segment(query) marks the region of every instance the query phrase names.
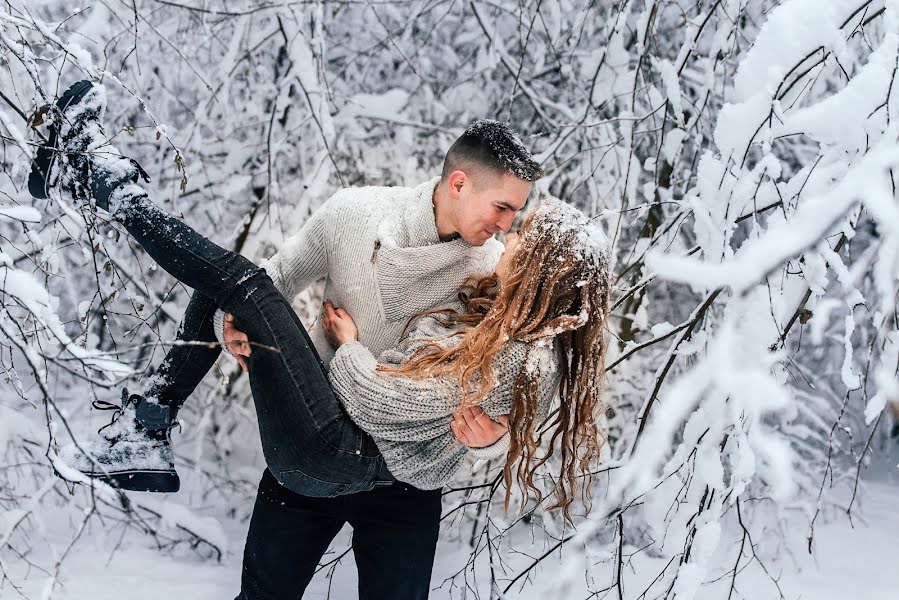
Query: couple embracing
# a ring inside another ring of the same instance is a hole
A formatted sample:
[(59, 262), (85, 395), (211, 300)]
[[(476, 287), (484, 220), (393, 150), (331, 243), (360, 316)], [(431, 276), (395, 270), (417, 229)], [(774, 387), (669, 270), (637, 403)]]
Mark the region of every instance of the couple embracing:
[[(547, 200), (526, 217), (518, 232), (509, 232), (542, 170), (511, 129), (495, 121), (475, 121), (447, 151), (441, 176), (414, 188), (376, 187), (339, 190), (273, 256), (259, 265), (210, 241), (153, 203), (140, 183), (141, 168), (108, 143), (102, 125), (106, 97), (101, 87), (79, 81), (58, 99), (48, 141), (36, 154), (29, 183), (30, 193), (42, 199), (57, 188), (118, 221), (159, 265), (194, 291), (179, 330), (177, 343), (139, 395), (124, 392), (113, 422), (70, 460), (82, 472), (127, 490), (177, 491), (171, 436), (177, 412), (226, 346), (248, 373), (267, 467), (261, 478), (244, 552), (240, 599), (300, 598), (330, 542), (346, 522), (352, 526), (360, 598), (398, 600), (427, 598), (441, 515), (441, 489), (469, 457), (503, 460), (507, 492), (540, 496), (533, 475), (554, 453), (554, 505), (569, 518), (572, 502), (587, 489), (604, 439), (596, 424), (604, 408), (600, 397), (611, 280), (605, 239), (581, 212), (557, 200)], [(308, 333), (289, 302), (312, 282), (325, 277), (325, 303), (315, 326)], [(505, 231), (505, 249), (493, 236)]]

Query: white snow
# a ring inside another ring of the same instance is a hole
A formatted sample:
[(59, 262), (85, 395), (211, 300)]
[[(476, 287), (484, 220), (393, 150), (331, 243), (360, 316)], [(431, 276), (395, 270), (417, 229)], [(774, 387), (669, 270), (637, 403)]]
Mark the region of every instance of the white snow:
[[(432, 598), (616, 598), (617, 523), (604, 515), (626, 501), (622, 598), (781, 598), (777, 586), (742, 545), (739, 509), (759, 557), (788, 600), (895, 599), (898, 448), (889, 434), (899, 396), (899, 340), (895, 320), (899, 271), (899, 213), (890, 172), (899, 168), (899, 97), (893, 77), (899, 52), (898, 0), (741, 0), (517, 3), (505, 0), (436, 6), (420, 3), (224, 3), (96, 3), (83, 9), (52, 1), (11, 0), (0, 15), (3, 105), (0, 128), (7, 142), (0, 188), (0, 569), (0, 597), (59, 598), (232, 598), (239, 587), (240, 556), (262, 457), (247, 382), (222, 360), (191, 402), (176, 458), (187, 489), (170, 497), (131, 494), (132, 507), (162, 515), (146, 527), (162, 532), (154, 539), (140, 526), (122, 532), (118, 495), (107, 487), (66, 489), (51, 473), (85, 481), (56, 451), (70, 436), (86, 441), (110, 416), (87, 409), (92, 398), (110, 398), (123, 378), (159, 361), (189, 292), (171, 282), (117, 226), (96, 218), (63, 193), (32, 203), (23, 186), (36, 138), (22, 118), (79, 77), (105, 82), (110, 93), (109, 132), (123, 151), (136, 153), (159, 185), (150, 194), (227, 247), (247, 227), (246, 256), (269, 255), (331, 192), (346, 185), (413, 184), (435, 176), (442, 153), (467, 124), (509, 121), (524, 136), (503, 148), (517, 161), (532, 147), (549, 174), (535, 185), (535, 198), (556, 194), (582, 208), (582, 214), (559, 206), (555, 218), (581, 228), (590, 216), (602, 221), (577, 237), (576, 246), (600, 264), (621, 263), (618, 292), (640, 285), (639, 303), (621, 303), (608, 323), (611, 361), (640, 346), (609, 373), (607, 394), (612, 406), (609, 472), (601, 475), (590, 517), (576, 516), (580, 536), (549, 554), (533, 575), (503, 594), (510, 579), (572, 530), (555, 515), (539, 511), (486, 551), (482, 543), (467, 576), (445, 583), (469, 562), (476, 509), (493, 534), (516, 519), (493, 504), (450, 515), (441, 532)], [(328, 581), (327, 570), (317, 576), (307, 598), (356, 598), (356, 573), (345, 558)], [(177, 193), (173, 155), (184, 156), (192, 178), (189, 196)], [(221, 565), (201, 545), (191, 547), (187, 528), (225, 550)], [(864, 478), (849, 518), (845, 516), (858, 460)], [(665, 161), (674, 169), (666, 189), (655, 179)], [(60, 586), (49, 578), (73, 537), (75, 545), (60, 565)], [(648, 217), (661, 217), (652, 237), (641, 237)], [(495, 464), (464, 483), (480, 483), (495, 474)], [(344, 530), (326, 561), (350, 543)], [(545, 357), (534, 353), (528, 367), (541, 372)], [(384, 231), (384, 244), (403, 242), (397, 231)], [(618, 340), (623, 322), (631, 325), (627, 344)], [(733, 565), (740, 571), (733, 595), (729, 590)], [(804, 72), (826, 52), (827, 62)]]
[(661, 75), (667, 99), (670, 104), (672, 113), (679, 124), (683, 127), (683, 106), (678, 75), (675, 67), (669, 60), (660, 60), (655, 62), (655, 66)]
[(838, 219), (848, 211), (854, 203), (864, 198), (865, 202), (878, 208), (884, 222), (899, 223), (899, 210), (892, 201), (893, 196), (889, 178), (889, 168), (899, 163), (899, 150), (891, 140), (896, 138), (895, 125), (881, 143), (861, 159), (832, 191), (807, 200), (799, 206), (789, 221), (774, 222), (762, 237), (746, 241), (731, 261), (719, 264), (701, 263), (697, 260), (672, 256), (653, 251), (647, 254), (647, 265), (667, 279), (689, 283), (698, 289), (711, 289), (727, 285), (740, 293), (761, 281), (764, 275), (782, 263), (785, 258), (795, 257), (832, 231), (838, 223)]
[(18, 206), (0, 205), (0, 218), (4, 218), (23, 222), (34, 223), (40, 222), (41, 218), (40, 213), (34, 208), (26, 206)]
[(852, 0), (836, 0), (825, 2), (817, 0), (791, 0), (781, 4), (770, 11), (750, 50), (741, 62), (734, 80), (732, 102), (722, 108), (714, 136), (716, 145), (724, 156), (734, 158), (739, 163), (758, 127), (763, 124), (772, 107), (779, 84), (793, 66), (817, 48), (836, 49), (845, 44), (838, 27), (858, 5)]
[[(899, 490), (899, 479), (881, 476), (866, 485), (866, 501), (854, 510), (852, 522), (840, 513), (815, 525), (813, 554), (808, 554), (808, 528), (801, 518), (791, 517), (787, 531), (787, 548), (765, 564), (788, 600), (843, 600), (862, 596), (867, 600), (893, 600), (895, 596), (895, 541), (899, 536), (899, 517), (894, 500)], [(239, 589), (241, 557), (247, 522), (230, 521), (224, 530), (231, 547), (221, 563), (185, 553), (171, 555), (132, 540), (118, 547), (114, 528), (94, 527), (80, 540), (61, 571), (61, 587), (54, 596), (62, 600), (94, 599), (99, 600), (154, 600), (165, 597), (218, 600), (235, 596)], [(513, 589), (507, 597), (523, 600), (584, 597), (613, 581), (614, 556), (593, 555), (590, 570), (593, 580), (582, 577), (560, 590), (559, 569), (578, 555), (552, 553), (537, 571), (539, 577)], [(731, 536), (710, 553), (704, 569), (696, 567), (680, 586), (698, 587), (697, 600), (726, 599), (731, 578), (720, 576), (734, 566), (740, 538)], [(446, 523), (438, 547), (430, 599), (439, 600), (461, 597), (440, 584), (465, 566), (469, 551), (457, 541), (453, 525)], [(351, 554), (341, 560), (329, 580), (327, 570), (317, 573), (304, 598), (342, 600), (357, 598), (357, 575)], [(647, 587), (666, 561), (643, 552), (635, 554), (624, 575), (625, 598), (631, 598)], [(744, 549), (742, 589), (754, 598), (779, 598), (776, 586)], [(478, 577), (472, 584), (482, 594), (489, 596), (488, 555), (481, 551), (476, 562)], [(532, 559), (521, 554), (504, 557), (507, 570), (500, 581), (507, 581)], [(47, 576), (33, 569), (22, 590), (29, 597), (37, 596)], [(332, 559), (349, 545), (351, 530), (347, 527), (337, 536), (324, 560)], [(707, 554), (721, 533), (706, 525), (701, 528), (699, 544)], [(765, 558), (774, 548), (764, 532), (752, 531), (758, 553)], [(66, 542), (55, 535), (50, 514), (47, 534), (52, 545)], [(51, 551), (45, 544), (30, 558), (39, 561)], [(543, 553), (542, 542), (530, 549), (535, 556)], [(7, 523), (15, 514), (3, 514)], [(20, 563), (12, 573), (25, 570)], [(628, 553), (638, 549), (626, 546)]]

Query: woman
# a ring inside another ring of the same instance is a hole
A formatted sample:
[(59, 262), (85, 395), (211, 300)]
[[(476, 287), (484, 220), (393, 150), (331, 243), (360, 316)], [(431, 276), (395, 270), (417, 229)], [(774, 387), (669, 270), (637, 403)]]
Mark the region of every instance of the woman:
[[(558, 201), (549, 201), (528, 218), (519, 235), (510, 235), (495, 274), (469, 283), (460, 293), (460, 304), (428, 312), (414, 322), (398, 345), (380, 356), (381, 364), (355, 340), (355, 326), (347, 313), (327, 307), (324, 326), (338, 351), (326, 375), (299, 318), (263, 270), (241, 256), (222, 249), (152, 203), (137, 181), (140, 168), (102, 140), (102, 97), (89, 86), (73, 87), (60, 99), (67, 123), (50, 138), (49, 147), (60, 145), (68, 159), (62, 168), (62, 186), (116, 218), (160, 266), (195, 291), (183, 327), (208, 328), (216, 307), (230, 313), (262, 351), (255, 352), (249, 375), (268, 469), (284, 487), (311, 496), (335, 496), (391, 484), (395, 478), (429, 490), (442, 486), (462, 463), (466, 451), (449, 430), (454, 416), (465, 406), (480, 405), (492, 416), (509, 412), (511, 420), (505, 474), (507, 485), (515, 479), (522, 491), (541, 495), (533, 482), (534, 472), (553, 455), (537, 456), (538, 430), (558, 385), (561, 402), (552, 422), (551, 446), (561, 452), (561, 476), (557, 479), (555, 504), (568, 518), (578, 482), (599, 455), (602, 441), (594, 420), (602, 408), (599, 396), (605, 346), (602, 333), (609, 304), (609, 268), (602, 238), (580, 212)], [(32, 192), (45, 192), (52, 155), (38, 153)], [(140, 423), (166, 437), (171, 424), (161, 412), (145, 415)], [(185, 365), (169, 364), (167, 369), (182, 369)]]
[[(510, 413), (508, 449), (504, 471), (507, 506), (513, 475), (523, 493), (541, 494), (532, 481), (535, 470), (549, 459), (557, 444), (561, 451), (561, 477), (557, 478), (555, 508), (562, 507), (567, 518), (580, 475), (589, 477), (588, 465), (598, 457), (603, 443), (594, 421), (603, 407), (599, 395), (605, 347), (603, 332), (609, 297), (609, 270), (602, 235), (590, 226), (583, 214), (560, 201), (547, 201), (527, 218), (519, 234), (506, 235), (506, 248), (492, 275), (471, 281), (461, 292), (459, 304), (429, 311), (413, 322), (399, 344), (376, 359), (356, 339), (352, 318), (327, 306), (323, 325), (336, 352), (329, 376), (333, 389), (355, 423), (373, 436), (393, 476), (423, 489), (441, 487), (463, 463), (467, 449), (452, 438), (453, 416), (466, 406), (479, 405), (492, 417)], [(550, 401), (559, 387), (560, 405), (551, 425), (550, 453), (537, 458), (537, 429), (546, 418)]]

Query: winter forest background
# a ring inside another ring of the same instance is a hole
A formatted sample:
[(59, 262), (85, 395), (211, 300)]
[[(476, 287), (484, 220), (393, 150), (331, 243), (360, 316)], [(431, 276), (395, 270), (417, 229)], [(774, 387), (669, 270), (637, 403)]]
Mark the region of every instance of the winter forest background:
[[(471, 120), (486, 116), (511, 122), (548, 172), (537, 187), (594, 215), (613, 240), (617, 283), (608, 367), (610, 457), (595, 483), (592, 509), (571, 530), (554, 514), (517, 506), (504, 514), (497, 464), (464, 474), (445, 494), (444, 524), (433, 582), (433, 598), (827, 598), (843, 580), (865, 598), (894, 598), (895, 549), (871, 532), (899, 532), (895, 509), (897, 448), (889, 402), (899, 400), (897, 294), (899, 279), (899, 217), (893, 168), (899, 165), (899, 93), (894, 93), (899, 47), (899, 0), (344, 0), (338, 1), (102, 0), (80, 4), (55, 0), (5, 0), (0, 12), (0, 598), (53, 598), (232, 597), (238, 589), (240, 554), (262, 462), (247, 385), (235, 362), (225, 356), (182, 414), (183, 431), (174, 438), (184, 489), (173, 497), (122, 493), (63, 482), (51, 471), (58, 446), (92, 435), (110, 416), (90, 408), (92, 399), (116, 400), (119, 388), (152, 371), (172, 339), (190, 292), (158, 269), (118, 226), (91, 215), (61, 196), (34, 202), (25, 190), (29, 159), (44, 132), (40, 109), (78, 78), (103, 81), (109, 94), (108, 122), (118, 147), (138, 158), (151, 176), (155, 199), (221, 244), (257, 260), (271, 254), (332, 192), (343, 186), (417, 183), (437, 173), (444, 150)], [(348, 537), (337, 539), (309, 595), (355, 598)], [(307, 316), (321, 299), (307, 292), (296, 303)], [(881, 567), (893, 569), (875, 580), (866, 575)], [(841, 543), (822, 544), (829, 530)]]

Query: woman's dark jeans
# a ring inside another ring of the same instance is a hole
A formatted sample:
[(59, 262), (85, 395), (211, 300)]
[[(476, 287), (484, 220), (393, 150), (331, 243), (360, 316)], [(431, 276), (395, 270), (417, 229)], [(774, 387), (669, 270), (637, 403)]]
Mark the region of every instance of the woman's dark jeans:
[(214, 346), (194, 345), (174, 346), (159, 369), (157, 382), (146, 394), (177, 410), (211, 367), (221, 351), (214, 336), (212, 318), (217, 307), (234, 315), (236, 324), (256, 345), (248, 361), (250, 383), (256, 409), (264, 456), (271, 472), (284, 487), (305, 496), (326, 497), (353, 493), (390, 485), (393, 480), (372, 438), (351, 421), (330, 388), (323, 365), (298, 316), (264, 270), (242, 256), (219, 247), (176, 218), (168, 215), (135, 186), (137, 193), (125, 195), (114, 215), (162, 268), (195, 291), (187, 309), (178, 339), (214, 343)]

